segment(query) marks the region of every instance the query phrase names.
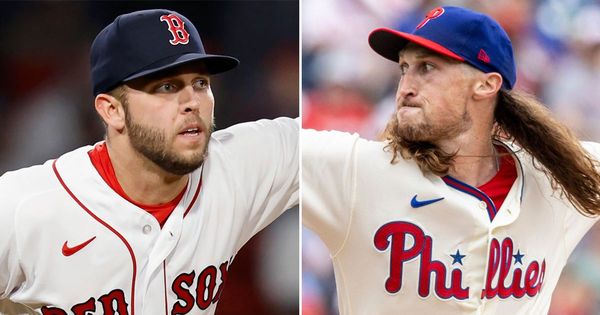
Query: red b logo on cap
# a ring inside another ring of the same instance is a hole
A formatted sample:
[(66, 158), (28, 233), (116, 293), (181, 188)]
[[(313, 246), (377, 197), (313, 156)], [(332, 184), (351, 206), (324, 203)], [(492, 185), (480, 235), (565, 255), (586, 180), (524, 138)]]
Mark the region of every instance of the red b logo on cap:
[(160, 20), (166, 22), (168, 25), (168, 30), (173, 35), (173, 39), (169, 41), (172, 45), (182, 44), (186, 45), (189, 41), (189, 34), (184, 27), (184, 23), (180, 17), (174, 14), (170, 14), (166, 15), (160, 16)]
[(431, 20), (437, 18), (443, 14), (444, 13), (444, 9), (442, 7), (438, 7), (434, 9), (433, 9), (428, 13), (427, 14), (424, 20), (418, 25), (417, 25), (416, 29), (419, 29), (425, 25)]

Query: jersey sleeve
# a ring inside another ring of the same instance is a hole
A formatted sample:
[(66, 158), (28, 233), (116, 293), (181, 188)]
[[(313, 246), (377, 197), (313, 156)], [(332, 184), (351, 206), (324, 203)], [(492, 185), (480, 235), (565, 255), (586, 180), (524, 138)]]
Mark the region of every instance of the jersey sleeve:
[(336, 131), (325, 131), (303, 130), (301, 138), (302, 144), (302, 220), (303, 224), (317, 234), (325, 243), (334, 254), (341, 249), (350, 224), (352, 209), (353, 187), (355, 187), (355, 147), (359, 136)]
[(286, 210), (298, 204), (299, 198), (299, 125), (298, 120), (283, 117), (272, 120), (263, 120), (235, 125), (229, 128), (219, 137), (228, 142), (228, 153), (231, 158), (232, 180), (236, 182), (236, 191), (240, 196), (242, 204), (250, 206), (250, 211), (242, 215), (244, 222), (238, 246), (238, 249), (249, 239), (278, 217)]
[[(575, 210), (567, 213), (565, 224), (565, 242), (566, 248), (569, 253), (573, 250), (587, 232), (600, 218), (600, 216), (590, 217), (585, 216)], [(600, 161), (600, 143), (582, 142), (582, 145), (596, 161)]]
[(7, 173), (0, 177), (0, 300), (9, 298), (12, 292), (19, 288), (24, 279), (19, 263), (20, 262), (16, 238), (16, 212), (18, 205), (18, 192), (15, 172)]

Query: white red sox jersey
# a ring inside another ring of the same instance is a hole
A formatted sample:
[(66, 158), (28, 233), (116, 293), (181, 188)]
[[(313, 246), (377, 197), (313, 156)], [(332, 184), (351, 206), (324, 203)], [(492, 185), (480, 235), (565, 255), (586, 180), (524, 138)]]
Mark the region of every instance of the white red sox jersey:
[[(551, 296), (568, 257), (579, 241), (596, 220), (581, 216), (573, 206), (553, 191), (547, 178), (533, 167), (530, 156), (507, 145), (516, 162), (518, 177), (500, 209), (495, 209), (492, 201), (481, 191), (453, 178), (424, 175), (413, 161), (402, 160), (392, 166), (390, 152), (384, 152), (385, 143), (368, 141), (346, 133), (302, 130), (302, 195), (303, 223), (320, 236), (330, 250), (336, 279), (340, 312), (347, 315), (366, 314), (487, 314), (535, 315), (548, 313)], [(584, 147), (596, 157), (600, 156), (600, 144), (585, 143)]]
[(88, 153), (93, 147), (82, 147), (44, 164), (7, 173), (0, 178), (0, 313), (17, 314), (213, 314), (227, 278), (229, 266), (238, 250), (255, 234), (298, 201), (298, 123), (288, 117), (241, 124), (213, 133), (208, 148), (208, 156), (201, 168), (191, 173), (184, 196), (162, 228), (152, 215), (125, 200), (108, 186), (92, 165)]

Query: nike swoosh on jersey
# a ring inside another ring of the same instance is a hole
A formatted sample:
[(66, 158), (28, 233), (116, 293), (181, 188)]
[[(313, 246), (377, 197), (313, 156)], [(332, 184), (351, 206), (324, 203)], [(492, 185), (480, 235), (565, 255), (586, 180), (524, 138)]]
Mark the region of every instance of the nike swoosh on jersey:
[(412, 198), (411, 203), (411, 207), (414, 208), (418, 208), (429, 205), (435, 203), (444, 199), (444, 197), (439, 198), (435, 199), (425, 200), (421, 201), (417, 200), (417, 195), (416, 195)]
[(88, 240), (78, 245), (71, 247), (70, 248), (67, 244), (68, 241), (65, 241), (62, 248), (62, 254), (67, 257), (72, 255), (76, 253), (82, 249), (90, 243), (97, 237), (95, 236)]

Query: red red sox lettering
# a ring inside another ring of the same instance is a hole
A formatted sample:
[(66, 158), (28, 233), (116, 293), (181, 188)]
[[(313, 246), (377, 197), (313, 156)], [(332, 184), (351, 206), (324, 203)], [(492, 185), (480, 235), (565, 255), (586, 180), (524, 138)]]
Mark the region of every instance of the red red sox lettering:
[[(228, 261), (221, 264), (218, 270), (213, 265), (206, 268), (198, 275), (196, 283), (196, 288), (195, 292), (192, 289), (195, 277), (195, 272), (187, 273), (183, 273), (176, 277), (172, 285), (172, 290), (177, 295), (178, 299), (171, 311), (171, 315), (180, 314), (186, 314), (191, 311), (194, 306), (194, 302), (199, 308), (203, 310), (209, 307), (212, 303), (216, 303), (219, 299), (222, 293), (223, 287), (227, 279), (228, 269)], [(213, 294), (216, 284), (216, 277), (220, 271), (221, 283), (215, 294)], [(196, 292), (195, 299), (193, 294)]]
[(182, 45), (188, 44), (190, 34), (186, 31), (184, 22), (180, 17), (174, 14), (170, 14), (166, 15), (160, 16), (160, 20), (166, 22), (168, 25), (168, 29), (174, 38), (169, 41), (171, 45), (184, 44)]
[[(227, 279), (229, 262), (225, 261), (220, 265), (218, 269), (213, 265), (207, 267), (199, 273), (197, 277), (194, 270), (188, 273), (182, 273), (177, 276), (173, 282), (171, 288), (177, 297), (177, 300), (173, 306), (170, 313), (172, 315), (181, 315), (189, 313), (196, 306), (202, 310), (206, 309), (212, 304), (216, 303), (219, 299), (222, 293), (224, 285)], [(92, 296), (85, 302), (74, 305), (70, 310), (75, 315), (87, 315), (98, 311), (98, 314), (113, 315), (117, 314), (122, 315), (129, 314), (128, 309), (128, 304), (123, 290), (116, 289), (96, 299), (101, 304), (101, 309), (96, 307), (96, 301)], [(61, 308), (44, 306), (41, 310), (43, 315), (68, 315), (67, 311)], [(216, 286), (218, 276), (221, 282), (217, 289)]]
[[(469, 295), (469, 287), (463, 287), (462, 280), (462, 272), (459, 267), (451, 269), (450, 274), (445, 264), (440, 261), (432, 259), (432, 237), (425, 234), (421, 228), (413, 223), (401, 221), (395, 221), (384, 225), (377, 230), (374, 237), (374, 246), (381, 251), (390, 250), (390, 264), (389, 275), (385, 283), (385, 289), (390, 293), (396, 293), (401, 290), (403, 282), (403, 269), (405, 263), (420, 258), (418, 293), (423, 299), (431, 294), (430, 282), (431, 278), (435, 274), (434, 294), (443, 299), (467, 299)], [(489, 249), (487, 274), (485, 286), (481, 293), (481, 298), (491, 299), (497, 296), (503, 299), (510, 297), (521, 298), (526, 294), (531, 297), (539, 293), (542, 287), (545, 271), (545, 260), (540, 263), (534, 260), (525, 269), (516, 265), (521, 262), (523, 256), (520, 251), (514, 252), (514, 245), (511, 238), (506, 238), (500, 243), (497, 239), (493, 239)], [(507, 285), (507, 280), (511, 271), (513, 256), (516, 261), (512, 276), (512, 282)], [(414, 240), (414, 244), (407, 249), (407, 236)], [(446, 276), (451, 277), (449, 286), (446, 286)]]

